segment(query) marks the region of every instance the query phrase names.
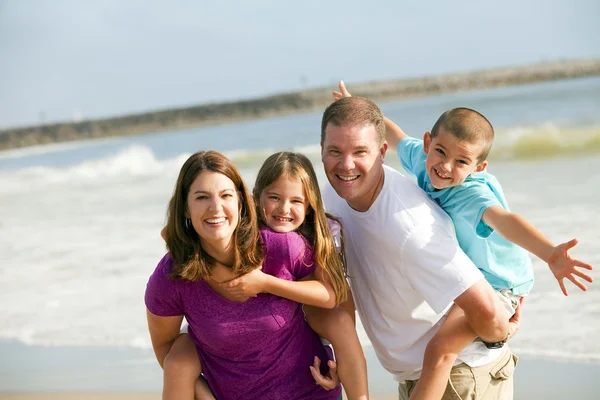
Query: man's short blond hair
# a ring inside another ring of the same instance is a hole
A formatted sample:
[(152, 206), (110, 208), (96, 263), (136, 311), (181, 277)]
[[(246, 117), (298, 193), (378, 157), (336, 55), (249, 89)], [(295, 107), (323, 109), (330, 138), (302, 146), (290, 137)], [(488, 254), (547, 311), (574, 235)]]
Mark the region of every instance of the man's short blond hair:
[(373, 125), (377, 132), (378, 144), (382, 144), (385, 140), (385, 126), (383, 114), (377, 105), (370, 100), (362, 97), (354, 96), (352, 97), (345, 97), (336, 101), (327, 107), (323, 115), (321, 127), (321, 144), (325, 141), (326, 128), (330, 124), (337, 126), (351, 125), (361, 127)]

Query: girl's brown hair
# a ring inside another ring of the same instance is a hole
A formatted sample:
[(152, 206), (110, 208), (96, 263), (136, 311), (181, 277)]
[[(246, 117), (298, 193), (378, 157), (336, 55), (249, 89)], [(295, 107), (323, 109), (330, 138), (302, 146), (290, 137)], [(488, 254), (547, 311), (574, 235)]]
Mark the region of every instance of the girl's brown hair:
[(223, 174), (233, 182), (237, 192), (239, 208), (239, 217), (238, 224), (233, 234), (231, 244), (234, 252), (233, 273), (237, 276), (247, 273), (262, 264), (262, 251), (255, 204), (239, 172), (233, 163), (223, 155), (215, 151), (201, 151), (190, 156), (181, 168), (173, 194), (168, 206), (165, 238), (167, 246), (175, 265), (170, 277), (194, 281), (209, 278), (215, 260), (203, 250), (200, 237), (186, 217), (188, 193), (193, 182), (202, 172), (207, 171)]
[(278, 152), (267, 158), (258, 173), (253, 191), (254, 198), (258, 208), (258, 214), (262, 215), (262, 206), (260, 202), (260, 196), (267, 187), (281, 177), (300, 180), (308, 202), (308, 208), (305, 219), (298, 230), (311, 244), (316, 264), (323, 271), (326, 278), (334, 290), (337, 304), (344, 302), (347, 298), (348, 288), (346, 280), (343, 238), (341, 244), (342, 252), (338, 254), (333, 240), (327, 218), (341, 224), (339, 220), (325, 212), (316, 174), (310, 160), (302, 154), (290, 152)]

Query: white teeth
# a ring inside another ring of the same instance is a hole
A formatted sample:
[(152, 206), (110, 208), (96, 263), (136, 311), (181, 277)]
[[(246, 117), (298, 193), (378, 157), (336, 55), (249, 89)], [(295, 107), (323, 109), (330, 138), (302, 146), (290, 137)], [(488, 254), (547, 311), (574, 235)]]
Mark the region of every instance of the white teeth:
[(434, 170), (436, 174), (437, 175), (441, 178), (446, 179), (450, 178), (450, 176), (440, 172), (436, 169), (434, 167)]
[(215, 219), (207, 219), (206, 222), (210, 224), (216, 224), (221, 223), (225, 221), (225, 218), (219, 218)]
[(276, 216), (272, 217), (279, 221), (286, 222), (291, 222), (292, 220), (292, 218), (280, 217), (274, 217)]
[(349, 176), (345, 176), (337, 175), (338, 177), (339, 178), (344, 181), (352, 181), (358, 178), (358, 175)]

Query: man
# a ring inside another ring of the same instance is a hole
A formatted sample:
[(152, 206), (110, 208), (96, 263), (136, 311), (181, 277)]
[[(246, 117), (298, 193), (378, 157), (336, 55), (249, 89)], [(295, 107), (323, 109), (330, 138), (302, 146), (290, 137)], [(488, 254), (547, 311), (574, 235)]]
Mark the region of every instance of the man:
[[(458, 246), (451, 220), (427, 195), (410, 180), (383, 163), (387, 147), (383, 114), (373, 102), (359, 97), (345, 97), (331, 104), (324, 112), (321, 129), (322, 160), (329, 183), (323, 192), (327, 210), (342, 219), (348, 272), (357, 310), (381, 364), (399, 380), (400, 399), (408, 399), (419, 377), (426, 345), (442, 324), (445, 316), (454, 303), (462, 308), (471, 327), (480, 338), (488, 342), (501, 342), (508, 337), (508, 322), (493, 290), (480, 272)], [(458, 364), (453, 369), (444, 399), (467, 398), (512, 399), (513, 384), (512, 375), (517, 360), (507, 347), (490, 351), (480, 342), (473, 342), (458, 356)]]

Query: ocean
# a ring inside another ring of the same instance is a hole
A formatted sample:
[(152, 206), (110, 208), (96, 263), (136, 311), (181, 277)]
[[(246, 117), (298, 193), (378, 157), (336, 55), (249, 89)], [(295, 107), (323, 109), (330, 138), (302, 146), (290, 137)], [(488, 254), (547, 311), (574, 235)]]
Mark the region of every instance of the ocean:
[[(180, 166), (192, 152), (209, 149), (219, 150), (236, 162), (250, 188), (263, 159), (276, 150), (295, 150), (310, 156), (322, 184), (325, 180), (319, 156), (320, 111), (181, 131), (46, 145), (0, 152), (0, 340), (15, 340), (30, 346), (95, 346), (150, 348), (143, 298), (146, 281), (166, 250), (159, 233), (164, 224), (166, 209)], [(600, 78), (580, 79), (382, 103), (382, 111), (412, 136), (421, 137), (445, 109), (458, 106), (473, 107), (487, 116), (496, 128), (496, 140), (488, 169), (500, 179), (512, 211), (525, 216), (557, 244), (577, 237), (580, 241), (571, 254), (600, 268), (600, 214), (596, 197), (600, 195)], [(510, 345), (517, 354), (554, 359), (600, 362), (600, 343), (595, 339), (600, 329), (600, 283), (592, 283), (585, 294), (568, 282), (569, 296), (564, 297), (547, 266), (534, 257), (536, 285), (525, 301), (521, 329)], [(395, 152), (387, 153), (386, 163), (400, 169)], [(371, 346), (360, 323), (358, 327), (363, 346)]]

